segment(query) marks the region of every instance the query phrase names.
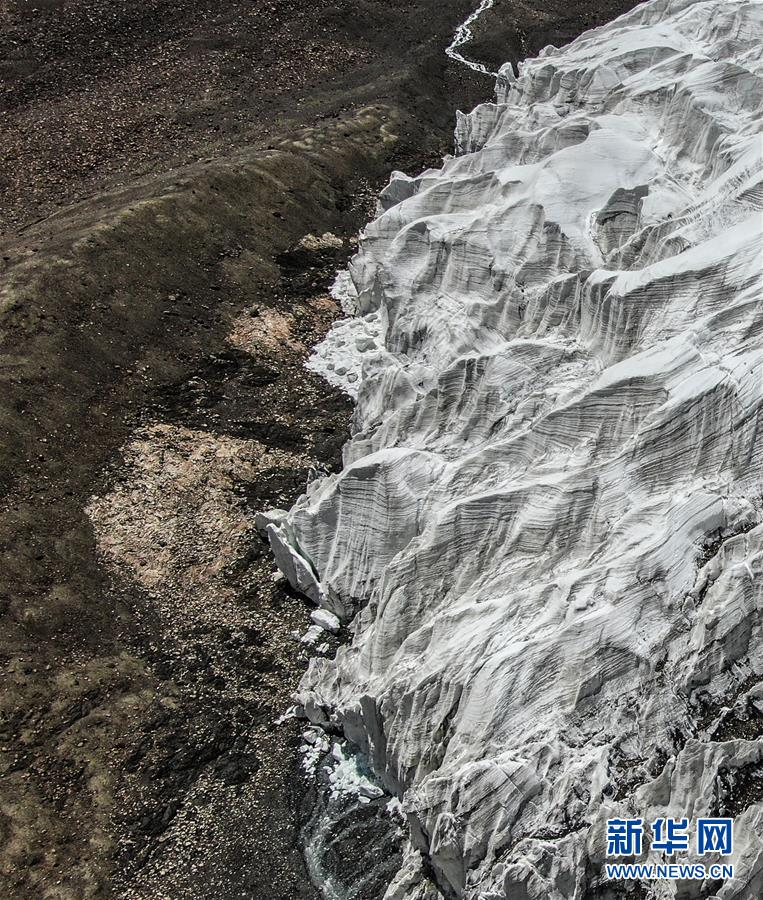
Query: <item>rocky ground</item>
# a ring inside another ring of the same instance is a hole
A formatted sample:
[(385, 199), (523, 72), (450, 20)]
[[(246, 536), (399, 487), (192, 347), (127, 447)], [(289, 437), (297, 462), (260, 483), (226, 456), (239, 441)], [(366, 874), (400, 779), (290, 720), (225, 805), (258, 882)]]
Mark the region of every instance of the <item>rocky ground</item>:
[[(391, 167), (417, 169), (449, 148), (453, 113), (490, 95), (491, 81), (446, 60), (442, 50), (473, 4), (387, 0), (326, 4), (279, 0), (268, 3), (144, 0), (11, 0), (0, 6), (0, 147), (2, 259), (0, 263), (1, 492), (0, 660), (4, 678), (0, 719), (0, 896), (12, 898), (315, 898), (299, 851), (299, 823), (310, 801), (298, 769), (298, 724), (276, 724), (308, 659), (300, 640), (310, 609), (284, 588), (254, 527), (254, 514), (263, 507), (288, 504), (301, 492), (312, 469), (336, 467), (348, 427), (350, 403), (302, 367), (307, 354), (339, 312), (326, 290)], [(489, 62), (532, 52), (632, 4), (585, 1), (572, 14), (558, 3), (501, 5), (499, 0), (470, 51)]]

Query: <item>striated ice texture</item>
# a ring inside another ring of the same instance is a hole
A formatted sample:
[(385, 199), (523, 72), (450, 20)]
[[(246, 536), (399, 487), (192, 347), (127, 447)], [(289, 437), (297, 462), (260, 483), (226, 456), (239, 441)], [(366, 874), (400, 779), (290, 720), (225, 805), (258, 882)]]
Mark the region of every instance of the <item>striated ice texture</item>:
[[(497, 101), (458, 118), (457, 156), (418, 177), (394, 176), (350, 266), (360, 319), (343, 321), (323, 350), (335, 363), (347, 346), (353, 372), (360, 366), (354, 427), (341, 474), (316, 481), (269, 537), (282, 567), (294, 585), (349, 625), (353, 639), (333, 659), (314, 659), (298, 697), (310, 720), (340, 729), (364, 754), (384, 788), (402, 801), (411, 834), (408, 858), (387, 897), (540, 900), (668, 897), (755, 900), (763, 895), (763, 633), (763, 418), (763, 355), (761, 135), (763, 2), (656, 0), (558, 50), (551, 48), (523, 65), (518, 79), (504, 66), (497, 81)], [(630, 886), (605, 881), (605, 834), (608, 817), (735, 816), (734, 881)]]

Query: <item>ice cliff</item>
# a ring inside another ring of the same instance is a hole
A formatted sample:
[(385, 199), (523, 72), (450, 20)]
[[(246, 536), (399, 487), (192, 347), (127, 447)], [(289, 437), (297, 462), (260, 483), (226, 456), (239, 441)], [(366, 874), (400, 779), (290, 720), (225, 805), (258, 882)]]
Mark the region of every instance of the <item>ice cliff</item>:
[[(506, 65), (497, 79), (496, 100), (458, 117), (456, 156), (413, 179), (396, 172), (350, 266), (357, 316), (339, 323), (313, 361), (336, 381), (352, 372), (358, 407), (341, 474), (315, 481), (282, 523), (268, 527), (275, 555), (292, 583), (351, 627), (352, 639), (333, 659), (314, 659), (298, 698), (310, 720), (340, 729), (361, 751), (388, 792), (401, 799), (411, 832), (408, 859), (387, 897), (554, 900), (681, 896), (749, 900), (763, 896), (763, 637), (763, 418), (762, 182), (761, 141), (763, 3), (752, 0), (654, 0), (560, 50), (550, 48), (522, 65), (518, 79)], [(603, 879), (606, 818), (721, 815), (736, 816), (735, 881), (653, 886), (638, 894)]]

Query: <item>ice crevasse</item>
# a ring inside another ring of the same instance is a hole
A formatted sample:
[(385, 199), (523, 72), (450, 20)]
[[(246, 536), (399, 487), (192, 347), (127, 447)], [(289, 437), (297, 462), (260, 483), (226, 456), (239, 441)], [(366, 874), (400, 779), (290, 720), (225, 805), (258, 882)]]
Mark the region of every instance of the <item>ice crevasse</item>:
[[(514, 72), (504, 65), (496, 82), (496, 100), (457, 118), (456, 156), (414, 178), (395, 172), (350, 266), (357, 315), (338, 322), (311, 362), (335, 381), (352, 371), (357, 405), (341, 473), (314, 481), (283, 522), (268, 526), (274, 554), (291, 583), (348, 625), (352, 639), (331, 659), (313, 659), (298, 699), (311, 720), (341, 728), (406, 812), (411, 840), (405, 864), (386, 894), (395, 900), (436, 897), (482, 900), (604, 900), (629, 896), (630, 887), (605, 881), (605, 830), (607, 818), (732, 815), (735, 819), (734, 881), (680, 883), (680, 896), (749, 900), (763, 896), (763, 634), (763, 302), (762, 63), (763, 3), (752, 0), (654, 0), (561, 49), (549, 48)], [(663, 884), (654, 896), (677, 896), (678, 885)]]

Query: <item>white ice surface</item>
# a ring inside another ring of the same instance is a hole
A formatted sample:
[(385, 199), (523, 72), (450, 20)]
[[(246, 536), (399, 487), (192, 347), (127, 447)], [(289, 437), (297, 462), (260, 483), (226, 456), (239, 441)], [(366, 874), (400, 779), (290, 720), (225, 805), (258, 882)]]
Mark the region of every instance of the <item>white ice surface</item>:
[[(497, 99), (457, 121), (458, 155), (415, 179), (395, 174), (350, 266), (359, 317), (339, 322), (317, 355), (316, 368), (358, 397), (353, 433), (340, 474), (314, 482), (280, 527), (268, 527), (281, 565), (293, 584), (352, 627), (353, 640), (332, 659), (313, 660), (298, 699), (314, 722), (330, 721), (361, 749), (387, 790), (402, 801), (410, 823), (410, 857), (388, 896), (407, 900), (422, 896), (427, 870), (444, 896), (486, 900), (609, 900), (622, 896), (603, 882), (605, 821), (611, 816), (700, 816), (731, 810), (736, 817), (736, 878), (711, 892), (684, 882), (681, 896), (747, 900), (763, 896), (763, 808), (744, 788), (763, 760), (759, 729), (763, 547), (763, 357), (761, 136), (763, 3), (750, 0), (656, 0), (562, 48), (523, 63), (518, 79), (504, 66), (497, 81)], [(675, 886), (664, 885), (649, 897), (677, 897)]]
[(319, 608), (311, 612), (311, 621), (324, 632), (328, 632), (335, 634), (339, 632), (340, 628), (340, 621), (336, 615), (326, 609)]

